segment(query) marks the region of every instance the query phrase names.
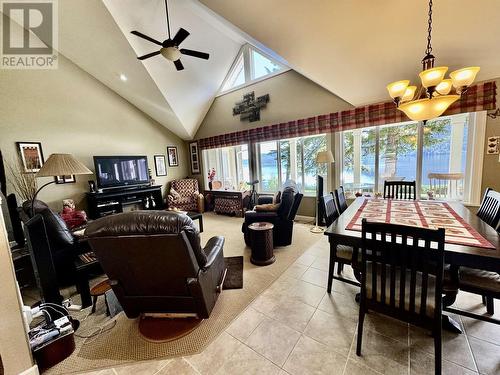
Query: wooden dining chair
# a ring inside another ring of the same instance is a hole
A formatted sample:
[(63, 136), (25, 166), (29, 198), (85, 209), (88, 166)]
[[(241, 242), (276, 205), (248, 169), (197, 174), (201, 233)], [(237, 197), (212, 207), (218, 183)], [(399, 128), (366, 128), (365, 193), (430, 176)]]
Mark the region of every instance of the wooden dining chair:
[[(344, 264), (352, 265), (353, 254), (359, 252), (352, 247), (343, 245), (338, 245), (333, 255), (332, 253), (329, 266), (334, 279), (358, 286), (360, 284), (354, 280), (348, 279), (341, 276)], [(324, 217), (327, 227), (336, 221), (339, 216), (340, 216), (335, 203), (333, 193), (330, 193), (322, 196), (320, 200), (324, 210)], [(334, 275), (335, 268), (335, 264), (337, 264), (337, 276)]]
[(445, 230), (441, 228), (437, 229), (430, 229), (374, 222), (369, 222), (364, 218), (362, 222), (361, 275), (361, 290), (356, 355), (361, 356), (364, 315), (371, 310), (391, 317), (432, 331), (434, 337), (435, 357), (435, 374), (441, 374), (442, 350), (441, 325), (444, 263)]
[(416, 199), (416, 181), (384, 181), (384, 193), (383, 195), (384, 199), (391, 199), (412, 200)]
[[(494, 299), (500, 299), (500, 273), (467, 267), (459, 267), (458, 272), (458, 288), (463, 291), (481, 295), (483, 302), (486, 306), (487, 315), (494, 315)], [(493, 228), (498, 230), (500, 219), (500, 193), (495, 191), (490, 188), (487, 188), (479, 209), (476, 215)], [(468, 311), (452, 308), (447, 308), (446, 310), (457, 314), (462, 315), (476, 319), (483, 320), (500, 325), (500, 320), (473, 313)]]
[(335, 204), (334, 197), (332, 193), (324, 195), (320, 198), (320, 202), (323, 208), (324, 218), (327, 227), (329, 227), (339, 216), (339, 214)]
[(495, 229), (497, 229), (499, 225), (500, 221), (500, 193), (490, 188), (487, 188), (484, 196), (480, 206), (478, 210), (477, 215), (482, 220)]
[(339, 188), (335, 189), (334, 193), (335, 199), (335, 201), (339, 215), (343, 213), (348, 207), (347, 202), (346, 200), (343, 186), (339, 186)]

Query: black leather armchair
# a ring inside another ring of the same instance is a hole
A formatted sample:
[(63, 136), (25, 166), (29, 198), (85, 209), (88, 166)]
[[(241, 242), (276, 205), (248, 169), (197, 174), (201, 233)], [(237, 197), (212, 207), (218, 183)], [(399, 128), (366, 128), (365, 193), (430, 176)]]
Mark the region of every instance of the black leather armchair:
[[(293, 223), (301, 201), (304, 194), (299, 193), (293, 188), (285, 188), (282, 192), (278, 209), (275, 211), (247, 211), (245, 214), (245, 220), (242, 226), (242, 231), (244, 234), (245, 243), (250, 246), (250, 240), (248, 230), (249, 225), (256, 222), (269, 222), (274, 224), (273, 233), (273, 240), (274, 246), (286, 246), (292, 244)], [(272, 198), (267, 197), (259, 198), (259, 204), (271, 203)]]
[(208, 318), (215, 304), (221, 289), (225, 268), (223, 253), (224, 238), (220, 236), (212, 237), (202, 249), (199, 233), (189, 216), (167, 211), (134, 211), (101, 218), (89, 224), (85, 232), (90, 244), (109, 279), (118, 300), (129, 318), (136, 318), (142, 313), (196, 313), (199, 318)]

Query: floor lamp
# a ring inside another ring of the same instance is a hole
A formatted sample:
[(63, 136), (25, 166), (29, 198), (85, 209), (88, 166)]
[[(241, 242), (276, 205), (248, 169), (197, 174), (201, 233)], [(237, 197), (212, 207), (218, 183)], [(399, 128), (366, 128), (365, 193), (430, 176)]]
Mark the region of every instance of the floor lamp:
[[(319, 164), (329, 164), (334, 162), (334, 158), (331, 151), (321, 151), (317, 153), (316, 159), (317, 169), (319, 175)], [(313, 233), (324, 233), (324, 228), (318, 226), (318, 219), (319, 211), (318, 213), (319, 199), (319, 185), (317, 182), (316, 191), (315, 220), (315, 226), (309, 230)]]
[[(47, 160), (36, 174), (36, 177), (51, 177), (75, 175), (93, 174), (94, 173), (70, 154), (51, 154)], [(52, 180), (40, 187), (33, 196), (31, 204), (31, 215), (34, 216), (34, 203), (39, 192), (45, 187), (56, 182)]]

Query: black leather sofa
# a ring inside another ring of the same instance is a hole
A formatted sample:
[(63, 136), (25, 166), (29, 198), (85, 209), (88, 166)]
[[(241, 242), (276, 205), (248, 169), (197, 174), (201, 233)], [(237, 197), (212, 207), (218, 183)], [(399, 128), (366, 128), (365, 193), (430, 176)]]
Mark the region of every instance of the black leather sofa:
[(134, 211), (101, 218), (88, 225), (85, 234), (102, 267), (109, 278), (114, 293), (129, 318), (136, 318), (142, 313), (196, 313), (199, 318), (208, 318), (215, 304), (221, 289), (225, 267), (223, 254), (224, 238), (220, 236), (212, 237), (202, 249), (199, 233), (193, 222), (188, 216), (168, 211)]
[[(298, 193), (293, 187), (288, 187), (283, 190), (281, 194), (279, 206), (276, 211), (247, 211), (245, 214), (245, 220), (242, 226), (242, 231), (244, 235), (245, 243), (250, 247), (250, 240), (248, 228), (249, 225), (256, 222), (269, 222), (274, 224), (273, 233), (273, 240), (274, 246), (286, 246), (292, 244), (293, 223), (301, 201), (304, 194)], [(269, 197), (259, 198), (259, 204), (270, 203)]]

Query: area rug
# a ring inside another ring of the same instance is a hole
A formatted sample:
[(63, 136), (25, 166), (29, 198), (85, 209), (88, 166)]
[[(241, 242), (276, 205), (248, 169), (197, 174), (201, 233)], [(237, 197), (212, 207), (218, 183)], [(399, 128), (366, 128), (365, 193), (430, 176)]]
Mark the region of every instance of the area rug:
[(239, 289), (243, 288), (243, 270), (244, 256), (237, 256), (235, 257), (227, 257), (224, 259), (227, 271), (223, 286), (223, 290), (232, 289)]
[(457, 214), (449, 204), (445, 202), (435, 201), (408, 201), (384, 199), (365, 199), (351, 221), (345, 228), (349, 230), (361, 231), (361, 222), (363, 218), (372, 221), (406, 225), (427, 228), (444, 228), (446, 232), (445, 243), (494, 249), (495, 247), (466, 222), (461, 216)]
[[(202, 235), (202, 243), (206, 243), (213, 235), (221, 235), (225, 236), (224, 257), (243, 256), (243, 288), (223, 290), (209, 319), (205, 319), (198, 327), (188, 334), (176, 340), (164, 343), (154, 343), (144, 340), (139, 334), (137, 320), (128, 320), (123, 312), (112, 319), (106, 317), (104, 303), (100, 298), (96, 314), (88, 315), (88, 309), (77, 314), (82, 323), (78, 333), (80, 337), (76, 337), (76, 350), (71, 356), (45, 373), (52, 374), (65, 374), (117, 366), (137, 361), (187, 356), (199, 353), (211, 342), (259, 295), (266, 289), (301, 255), (316, 244), (326, 242), (326, 237), (322, 235), (312, 235), (309, 231), (310, 225), (295, 224), (292, 245), (275, 249), (276, 262), (265, 267), (259, 267), (250, 263), (250, 248), (246, 247), (241, 230), (242, 219), (217, 215), (208, 213), (204, 215), (204, 231)], [(101, 332), (88, 338), (81, 337)]]

